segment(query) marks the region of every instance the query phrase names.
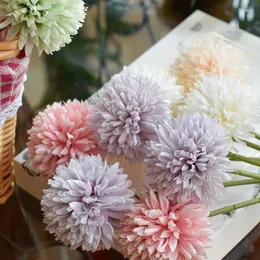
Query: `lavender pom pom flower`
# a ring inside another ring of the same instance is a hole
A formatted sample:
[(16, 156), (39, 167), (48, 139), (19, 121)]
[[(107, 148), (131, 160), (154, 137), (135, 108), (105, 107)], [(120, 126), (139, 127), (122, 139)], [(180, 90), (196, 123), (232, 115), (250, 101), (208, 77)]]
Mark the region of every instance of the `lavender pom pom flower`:
[(155, 131), (155, 124), (170, 117), (170, 113), (169, 104), (166, 97), (166, 93), (158, 84), (154, 79), (141, 75), (137, 75), (128, 71), (124, 71), (119, 74), (115, 75), (103, 88), (95, 100), (95, 106), (91, 118), (93, 129), (98, 135), (99, 143), (99, 147), (114, 156), (122, 156), (132, 161), (143, 161), (144, 145), (146, 141), (152, 139), (156, 136)]
[(130, 189), (131, 181), (127, 179), (127, 175), (123, 174), (123, 170), (116, 164), (109, 166), (106, 161), (102, 161), (101, 156), (84, 156), (79, 159), (72, 159), (67, 167), (63, 166), (58, 167), (53, 180), (49, 180), (50, 188), (44, 191), (45, 194), (42, 199), (41, 203), (44, 216), (44, 223), (47, 224), (47, 230), (51, 233), (55, 235), (56, 239), (61, 241), (66, 245), (70, 245), (73, 250), (79, 247), (83, 250), (92, 251), (103, 249), (109, 249), (112, 245), (115, 227), (119, 224), (119, 221), (124, 214), (134, 204), (134, 191)]
[(147, 156), (145, 161), (148, 165), (147, 169), (147, 173), (150, 186), (156, 190), (158, 190), (171, 199), (181, 202), (191, 201), (195, 203), (209, 204), (222, 198), (224, 191), (223, 181), (231, 179), (227, 173), (229, 161), (227, 156), (229, 149), (230, 142), (223, 127), (216, 120), (211, 118), (204, 114), (194, 113), (196, 114), (184, 114), (182, 117), (174, 118), (168, 123), (158, 126), (157, 131), (158, 137), (158, 141), (151, 141), (147, 143)]

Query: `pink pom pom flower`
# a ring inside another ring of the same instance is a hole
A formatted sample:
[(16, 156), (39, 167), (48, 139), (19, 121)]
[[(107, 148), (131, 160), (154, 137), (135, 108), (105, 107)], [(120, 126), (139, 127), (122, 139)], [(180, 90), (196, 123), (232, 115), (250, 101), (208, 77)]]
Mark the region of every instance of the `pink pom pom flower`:
[(247, 83), (249, 67), (247, 58), (243, 51), (240, 50), (235, 46), (212, 34), (205, 34), (197, 37), (186, 44), (181, 48), (174, 63), (169, 70), (177, 77), (177, 84), (184, 86), (186, 93), (197, 86), (194, 84), (201, 80), (205, 77), (218, 76), (222, 75), (238, 79)]
[(182, 204), (170, 202), (165, 196), (157, 195), (151, 190), (149, 194), (143, 194), (140, 199), (127, 215), (125, 215), (121, 222), (121, 227), (117, 233), (117, 241), (123, 249), (125, 257), (129, 257), (130, 260), (137, 260), (148, 259), (152, 260), (159, 259), (179, 260), (194, 259), (206, 259), (205, 248), (210, 247), (210, 236), (212, 232), (207, 210), (204, 205), (189, 203)]
[(52, 177), (58, 165), (65, 165), (69, 162), (71, 158), (77, 158), (82, 155), (87, 154), (97, 154), (97, 143), (93, 136), (93, 132), (89, 127), (88, 117), (92, 109), (87, 102), (81, 102), (76, 100), (72, 101), (69, 100), (66, 104), (59, 103), (55, 103), (51, 106), (47, 106), (47, 108), (37, 116), (34, 119), (32, 128), (28, 131), (29, 137), (28, 147), (29, 157), (33, 170), (38, 173), (41, 173), (42, 177)]

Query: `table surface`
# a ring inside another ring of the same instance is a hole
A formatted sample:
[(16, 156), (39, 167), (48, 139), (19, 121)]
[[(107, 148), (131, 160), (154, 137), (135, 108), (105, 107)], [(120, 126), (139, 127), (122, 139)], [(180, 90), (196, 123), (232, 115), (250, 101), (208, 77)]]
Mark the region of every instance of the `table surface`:
[[(75, 97), (81, 99), (86, 98), (98, 89), (113, 74), (122, 69), (123, 64), (129, 64), (164, 36), (193, 10), (186, 11), (181, 9), (176, 12), (170, 2), (180, 2), (176, 1), (162, 1), (164, 5), (158, 5), (150, 7), (138, 6), (131, 8), (111, 6), (107, 3), (99, 3), (99, 1), (88, 1), (95, 3), (90, 6), (87, 21), (79, 36), (74, 39), (75, 44), (48, 58), (42, 58), (32, 57), (23, 107), (18, 112), (16, 151), (19, 152), (24, 149), (27, 138), (26, 131), (30, 128), (33, 116), (37, 110), (57, 100), (64, 100)], [(86, 259), (123, 259), (119, 254), (111, 250), (92, 255), (86, 252), (76, 251), (70, 251), (59, 243), (44, 230), (40, 208), (39, 201), (29, 195), (17, 186), (15, 192), (5, 205), (0, 205), (0, 260), (31, 259), (41, 260), (50, 259), (71, 259), (75, 260)], [(246, 21), (248, 27), (245, 27), (245, 21), (237, 18), (243, 11), (248, 10), (253, 6), (258, 11), (257, 7), (250, 0), (248, 6), (229, 4), (233, 1), (214, 1), (218, 4), (210, 8), (208, 6), (205, 10), (218, 17), (235, 25), (239, 25), (257, 34), (260, 30), (258, 19), (255, 18), (252, 22)], [(226, 256), (224, 260), (260, 259), (260, 224)], [(190, 28), (196, 32), (202, 30), (208, 26), (201, 21)], [(235, 38), (239, 36), (234, 29), (229, 36)], [(109, 22), (112, 15), (114, 19), (114, 23)]]

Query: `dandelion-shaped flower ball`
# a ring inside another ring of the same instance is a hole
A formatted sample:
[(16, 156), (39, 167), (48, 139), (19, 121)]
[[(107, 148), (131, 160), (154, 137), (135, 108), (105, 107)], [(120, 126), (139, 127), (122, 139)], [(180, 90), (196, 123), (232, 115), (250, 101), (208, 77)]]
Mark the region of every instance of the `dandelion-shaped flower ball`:
[(222, 199), (225, 189), (222, 181), (231, 179), (227, 173), (229, 160), (226, 157), (229, 150), (229, 140), (223, 127), (217, 121), (203, 114), (196, 113), (194, 114), (185, 114), (181, 117), (173, 118), (171, 122), (159, 125), (157, 131), (158, 137), (158, 141), (149, 141), (147, 144), (147, 152), (145, 161), (148, 165), (146, 169), (150, 186), (176, 202), (182, 202), (191, 201), (195, 203), (209, 204)]
[(122, 169), (118, 167), (118, 163), (110, 166), (98, 156), (85, 156), (78, 159), (72, 159), (67, 167), (63, 166), (58, 167), (55, 176), (49, 180), (50, 188), (44, 191), (45, 194), (41, 200), (42, 210), (44, 214), (44, 223), (47, 224), (47, 230), (66, 245), (70, 246), (74, 250), (80, 247), (84, 250), (95, 252), (96, 250), (107, 249), (111, 247), (113, 240), (115, 227), (119, 226), (119, 221), (127, 210), (134, 204), (134, 192), (130, 189), (131, 183), (127, 178)]
[(95, 103), (95, 108), (91, 117), (91, 123), (93, 126), (93, 131), (98, 134), (99, 146), (109, 153), (114, 156), (121, 156), (133, 161), (141, 161), (143, 157), (144, 147), (145, 142), (156, 137), (155, 130), (155, 124), (170, 117), (169, 104), (166, 99), (166, 92), (162, 90), (156, 81), (145, 76), (132, 74), (128, 71), (124, 71), (114, 76), (104, 87), (96, 98)]
[(71, 158), (78, 157), (85, 154), (96, 154), (98, 151), (97, 142), (93, 135), (93, 132), (90, 127), (88, 117), (91, 112), (92, 108), (87, 102), (80, 102), (76, 100), (70, 101), (64, 104), (59, 103), (55, 103), (51, 106), (47, 106), (47, 108), (37, 116), (34, 119), (32, 128), (28, 131), (29, 137), (28, 147), (29, 157), (32, 167), (32, 169), (38, 173), (41, 173), (42, 177), (51, 177), (55, 172), (57, 166), (67, 164)]
[(197, 89), (193, 89), (187, 96), (184, 102), (185, 105), (179, 107), (179, 114), (187, 112), (195, 112), (204, 113), (219, 121), (233, 139), (237, 141), (241, 139), (247, 139), (251, 137), (254, 130), (254, 124), (259, 123), (259, 100), (257, 99), (251, 86), (244, 84), (238, 80), (223, 76), (215, 76), (210, 78), (205, 78), (201, 81), (197, 83)]
[(125, 66), (124, 71), (128, 71), (133, 75), (137, 76), (141, 76), (149, 78), (156, 82), (160, 88), (166, 91), (166, 96), (169, 101), (171, 110), (174, 114), (176, 107), (183, 103), (184, 95), (184, 87), (176, 84), (177, 78), (168, 71), (161, 68), (153, 67), (149, 67), (145, 65), (141, 65), (143, 66), (136, 66), (126, 67)]
[(248, 61), (245, 54), (235, 46), (214, 35), (206, 34), (192, 40), (182, 47), (179, 52), (174, 63), (169, 70), (177, 77), (177, 84), (185, 86), (185, 91), (188, 92), (195, 87), (195, 83), (199, 81), (204, 77), (208, 77), (216, 75), (223, 75), (240, 79), (242, 81), (246, 82), (248, 78)]
[(206, 207), (204, 205), (189, 203), (180, 204), (169, 201), (165, 196), (156, 194), (152, 191), (148, 194), (143, 194), (132, 209), (125, 215), (121, 222), (121, 227), (116, 235), (117, 241), (125, 256), (132, 260), (141, 260), (146, 259), (153, 260), (162, 259), (169, 260), (176, 259), (180, 260), (197, 259), (207, 259), (205, 249), (210, 247), (212, 230)]
[(18, 35), (18, 45), (21, 50), (25, 47), (26, 54), (29, 55), (34, 45), (36, 46), (40, 55), (43, 51), (48, 54), (52, 54), (54, 51), (58, 51), (62, 47), (71, 42), (71, 35), (76, 35), (83, 22), (84, 22), (86, 9), (85, 9), (83, 0), (53, 0), (49, 1), (41, 0), (0, 0), (1, 11), (0, 12), (0, 20), (3, 20), (0, 24), (0, 30), (11, 25), (11, 27), (7, 35), (7, 40), (12, 40)]

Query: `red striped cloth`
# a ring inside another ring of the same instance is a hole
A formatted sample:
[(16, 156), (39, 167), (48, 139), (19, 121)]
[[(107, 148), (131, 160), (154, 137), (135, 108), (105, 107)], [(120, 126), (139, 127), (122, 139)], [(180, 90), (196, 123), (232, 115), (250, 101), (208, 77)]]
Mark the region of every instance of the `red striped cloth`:
[(21, 94), (21, 89), (24, 79), (25, 74), (27, 71), (29, 63), (29, 57), (25, 57), (25, 55), (23, 51), (18, 57), (13, 59), (2, 61), (0, 61), (0, 113), (13, 103)]
[[(21, 52), (17, 58), (9, 59), (11, 60), (0, 61), (0, 128), (6, 119), (10, 117), (14, 116), (18, 109), (21, 105), (21, 99), (23, 91), (23, 84), (28, 67), (30, 58), (25, 56), (25, 52), (21, 50)], [(0, 41), (3, 41), (5, 39), (8, 29), (0, 31)]]

